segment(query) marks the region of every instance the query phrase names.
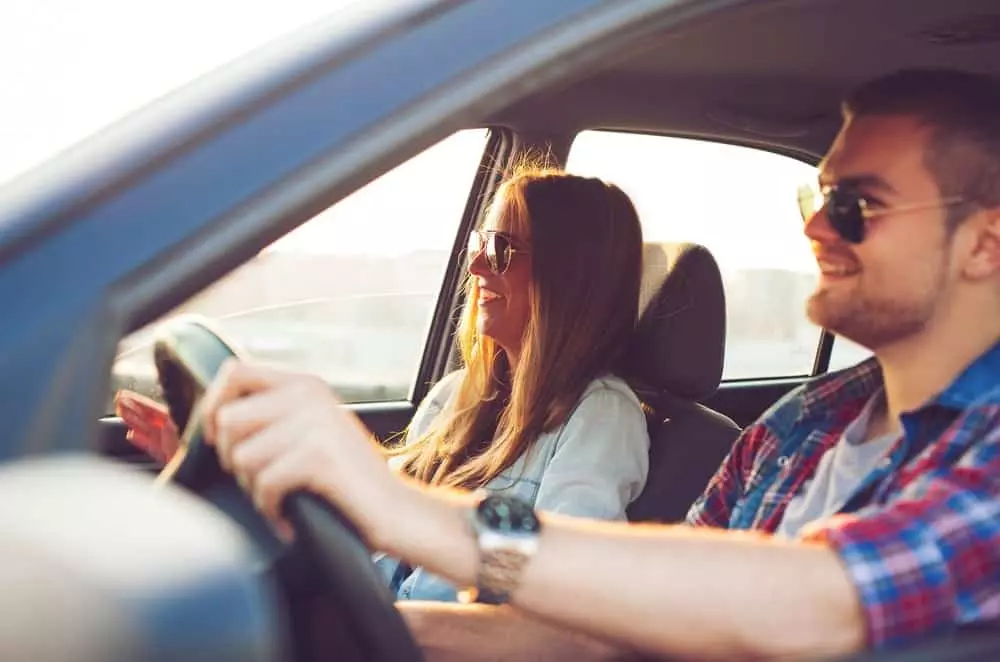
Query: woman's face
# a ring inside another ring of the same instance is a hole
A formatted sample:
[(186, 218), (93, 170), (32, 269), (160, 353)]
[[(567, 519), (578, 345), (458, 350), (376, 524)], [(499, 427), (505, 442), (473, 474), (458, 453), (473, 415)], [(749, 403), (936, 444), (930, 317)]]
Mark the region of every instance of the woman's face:
[[(493, 206), (481, 231), (470, 242), (469, 271), (475, 281), (471, 293), (476, 297), (478, 333), (491, 338), (504, 349), (513, 365), (519, 355), (522, 338), (530, 317), (530, 294), (531, 266), (529, 254), (529, 238), (505, 222), (504, 203), (499, 200)], [(502, 273), (497, 273), (493, 266), (499, 266)], [(490, 260), (495, 253), (496, 260)]]

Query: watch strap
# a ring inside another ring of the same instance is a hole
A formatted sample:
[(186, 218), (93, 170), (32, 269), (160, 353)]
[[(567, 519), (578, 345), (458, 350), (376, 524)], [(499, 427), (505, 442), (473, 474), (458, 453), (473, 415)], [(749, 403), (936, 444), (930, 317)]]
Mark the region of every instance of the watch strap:
[(489, 602), (495, 604), (502, 604), (507, 602), (512, 591), (519, 585), (523, 570), (531, 556), (526, 550), (515, 548), (505, 549), (480, 549), (481, 556), (477, 576), (477, 602)]

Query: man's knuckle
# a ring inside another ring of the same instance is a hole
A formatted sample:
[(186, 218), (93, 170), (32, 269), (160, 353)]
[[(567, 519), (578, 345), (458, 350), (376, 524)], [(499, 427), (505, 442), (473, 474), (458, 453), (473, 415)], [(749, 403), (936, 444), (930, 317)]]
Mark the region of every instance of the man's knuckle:
[(314, 396), (317, 391), (315, 377), (305, 375), (293, 380), (290, 384), (290, 392), (298, 397), (307, 398)]
[(236, 424), (238, 417), (238, 413), (232, 405), (224, 405), (215, 412), (215, 426), (221, 431), (228, 431)]
[(237, 374), (240, 367), (240, 363), (235, 357), (229, 357), (224, 360), (220, 366), (218, 373), (222, 378), (230, 378), (234, 375)]
[(277, 489), (278, 483), (273, 472), (263, 472), (255, 482), (256, 491), (263, 502), (269, 501), (273, 496)]
[(232, 450), (230, 457), (230, 463), (235, 473), (248, 474), (252, 468), (251, 458), (246, 446), (238, 446)]

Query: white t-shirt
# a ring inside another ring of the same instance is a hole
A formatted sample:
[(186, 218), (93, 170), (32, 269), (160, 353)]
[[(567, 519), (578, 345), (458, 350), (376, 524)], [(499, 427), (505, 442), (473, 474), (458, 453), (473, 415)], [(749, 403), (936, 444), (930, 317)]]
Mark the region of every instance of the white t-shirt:
[(834, 515), (843, 508), (869, 475), (886, 456), (897, 435), (889, 434), (865, 441), (869, 421), (874, 408), (884, 401), (883, 393), (879, 392), (871, 398), (860, 414), (845, 430), (838, 443), (825, 453), (819, 462), (814, 476), (789, 503), (776, 533), (789, 538), (795, 538), (803, 527), (814, 521)]

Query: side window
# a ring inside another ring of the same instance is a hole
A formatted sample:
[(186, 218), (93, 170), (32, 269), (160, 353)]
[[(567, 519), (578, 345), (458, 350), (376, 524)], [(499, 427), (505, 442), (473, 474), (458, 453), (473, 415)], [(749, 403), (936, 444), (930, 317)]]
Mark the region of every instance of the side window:
[(259, 255), (160, 320), (122, 339), (112, 373), (112, 393), (123, 387), (160, 398), (150, 346), (158, 323), (175, 315), (195, 313), (207, 317), (248, 352), (259, 359), (318, 374), (330, 382), (346, 402), (374, 402), (407, 398), (422, 356), (430, 321), (462, 214), (486, 144), (487, 130), (466, 130), (453, 135), (363, 187), (262, 251)]
[(642, 221), (645, 242), (696, 242), (708, 248), (721, 266), (727, 295), (727, 334), (724, 379), (754, 379), (810, 375), (822, 331), (806, 319), (805, 304), (816, 282), (818, 270), (804, 234), (796, 200), (797, 186), (816, 177), (816, 169), (796, 160), (760, 150), (705, 141), (602, 131), (586, 131), (576, 136), (566, 166), (570, 172), (603, 178), (618, 185), (632, 198)]
[(829, 363), (828, 371), (832, 372), (853, 366), (867, 359), (872, 356), (872, 351), (849, 340), (840, 336), (835, 337)]

